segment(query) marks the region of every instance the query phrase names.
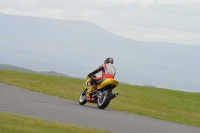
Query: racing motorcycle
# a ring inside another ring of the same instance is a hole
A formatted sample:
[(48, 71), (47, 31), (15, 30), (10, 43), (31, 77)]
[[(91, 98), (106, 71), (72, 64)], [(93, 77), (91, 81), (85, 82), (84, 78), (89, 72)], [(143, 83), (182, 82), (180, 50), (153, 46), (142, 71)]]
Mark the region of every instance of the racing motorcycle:
[(79, 99), (79, 104), (82, 105), (86, 104), (87, 102), (92, 103), (98, 104), (97, 105), (99, 109), (104, 109), (109, 105), (110, 101), (118, 95), (118, 92), (112, 93), (112, 90), (120, 83), (117, 80), (108, 78), (106, 79), (100, 79), (103, 81), (96, 81), (97, 85), (96, 86), (96, 90), (92, 90), (94, 91), (90, 94), (89, 95), (90, 88), (92, 85), (90, 83), (91, 78), (95, 78), (97, 76), (95, 75), (94, 75), (90, 77), (87, 76), (86, 79), (86, 85), (82, 92), (81, 93)]

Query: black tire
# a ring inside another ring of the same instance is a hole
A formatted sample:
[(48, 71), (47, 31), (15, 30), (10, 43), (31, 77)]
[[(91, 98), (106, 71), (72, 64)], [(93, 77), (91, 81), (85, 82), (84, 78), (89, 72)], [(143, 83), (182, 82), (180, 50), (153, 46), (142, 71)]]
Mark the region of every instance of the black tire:
[(105, 90), (101, 91), (102, 95), (102, 97), (97, 99), (97, 105), (99, 109), (105, 109), (108, 105), (110, 102), (112, 93), (111, 90), (107, 89), (103, 89)]
[(83, 90), (80, 95), (79, 98), (79, 104), (81, 105), (85, 105), (83, 104), (87, 103), (86, 97), (87, 89), (83, 89)]

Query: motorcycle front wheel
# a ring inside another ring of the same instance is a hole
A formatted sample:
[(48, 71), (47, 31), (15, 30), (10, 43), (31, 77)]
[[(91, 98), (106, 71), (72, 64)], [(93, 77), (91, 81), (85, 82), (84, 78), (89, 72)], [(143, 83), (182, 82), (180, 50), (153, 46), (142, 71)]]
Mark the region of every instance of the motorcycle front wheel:
[(98, 97), (97, 101), (97, 105), (99, 109), (105, 109), (108, 105), (110, 102), (112, 93), (111, 90), (107, 89), (104, 90), (100, 92), (102, 93), (99, 94), (102, 94)]
[(79, 100), (79, 104), (81, 105), (85, 105), (83, 104), (87, 103), (86, 97), (87, 89), (84, 88), (80, 95)]

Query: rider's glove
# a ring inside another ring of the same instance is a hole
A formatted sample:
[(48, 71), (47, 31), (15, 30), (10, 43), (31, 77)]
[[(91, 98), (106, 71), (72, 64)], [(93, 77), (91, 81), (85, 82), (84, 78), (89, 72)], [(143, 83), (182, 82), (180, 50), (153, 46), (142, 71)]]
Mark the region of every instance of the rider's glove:
[(92, 77), (92, 73), (89, 73), (88, 76), (89, 77), (91, 78)]

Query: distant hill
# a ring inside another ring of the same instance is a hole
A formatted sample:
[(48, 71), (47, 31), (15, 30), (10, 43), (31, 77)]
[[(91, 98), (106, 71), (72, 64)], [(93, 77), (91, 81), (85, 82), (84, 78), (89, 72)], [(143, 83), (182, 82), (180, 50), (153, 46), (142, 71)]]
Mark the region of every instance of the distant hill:
[(56, 71), (48, 71), (50, 72), (42, 71), (41, 72), (35, 71), (21, 67), (10, 65), (4, 64), (0, 64), (0, 70), (10, 70), (24, 72), (34, 73), (48, 75), (59, 76), (66, 77), (70, 77), (68, 75), (55, 72)]
[(11, 65), (4, 64), (0, 64), (0, 70), (12, 70), (24, 72), (34, 72), (36, 71), (32, 71), (32, 70), (21, 67), (19, 67)]
[(200, 46), (176, 44), (175, 43), (159, 42), (149, 42), (137, 41), (118, 36), (90, 22), (84, 21), (72, 21), (33, 17), (9, 15), (3, 14), (0, 13), (0, 63), (4, 64), (8, 64), (16, 66), (22, 66), (31, 70), (48, 71), (54, 71), (76, 77), (84, 77), (89, 73), (97, 68), (108, 57), (114, 57), (114, 64), (117, 70), (116, 78), (121, 82), (138, 85), (150, 85), (153, 83), (158, 87), (173, 89), (192, 91), (196, 92), (199, 91), (200, 81), (199, 83), (200, 75)]

